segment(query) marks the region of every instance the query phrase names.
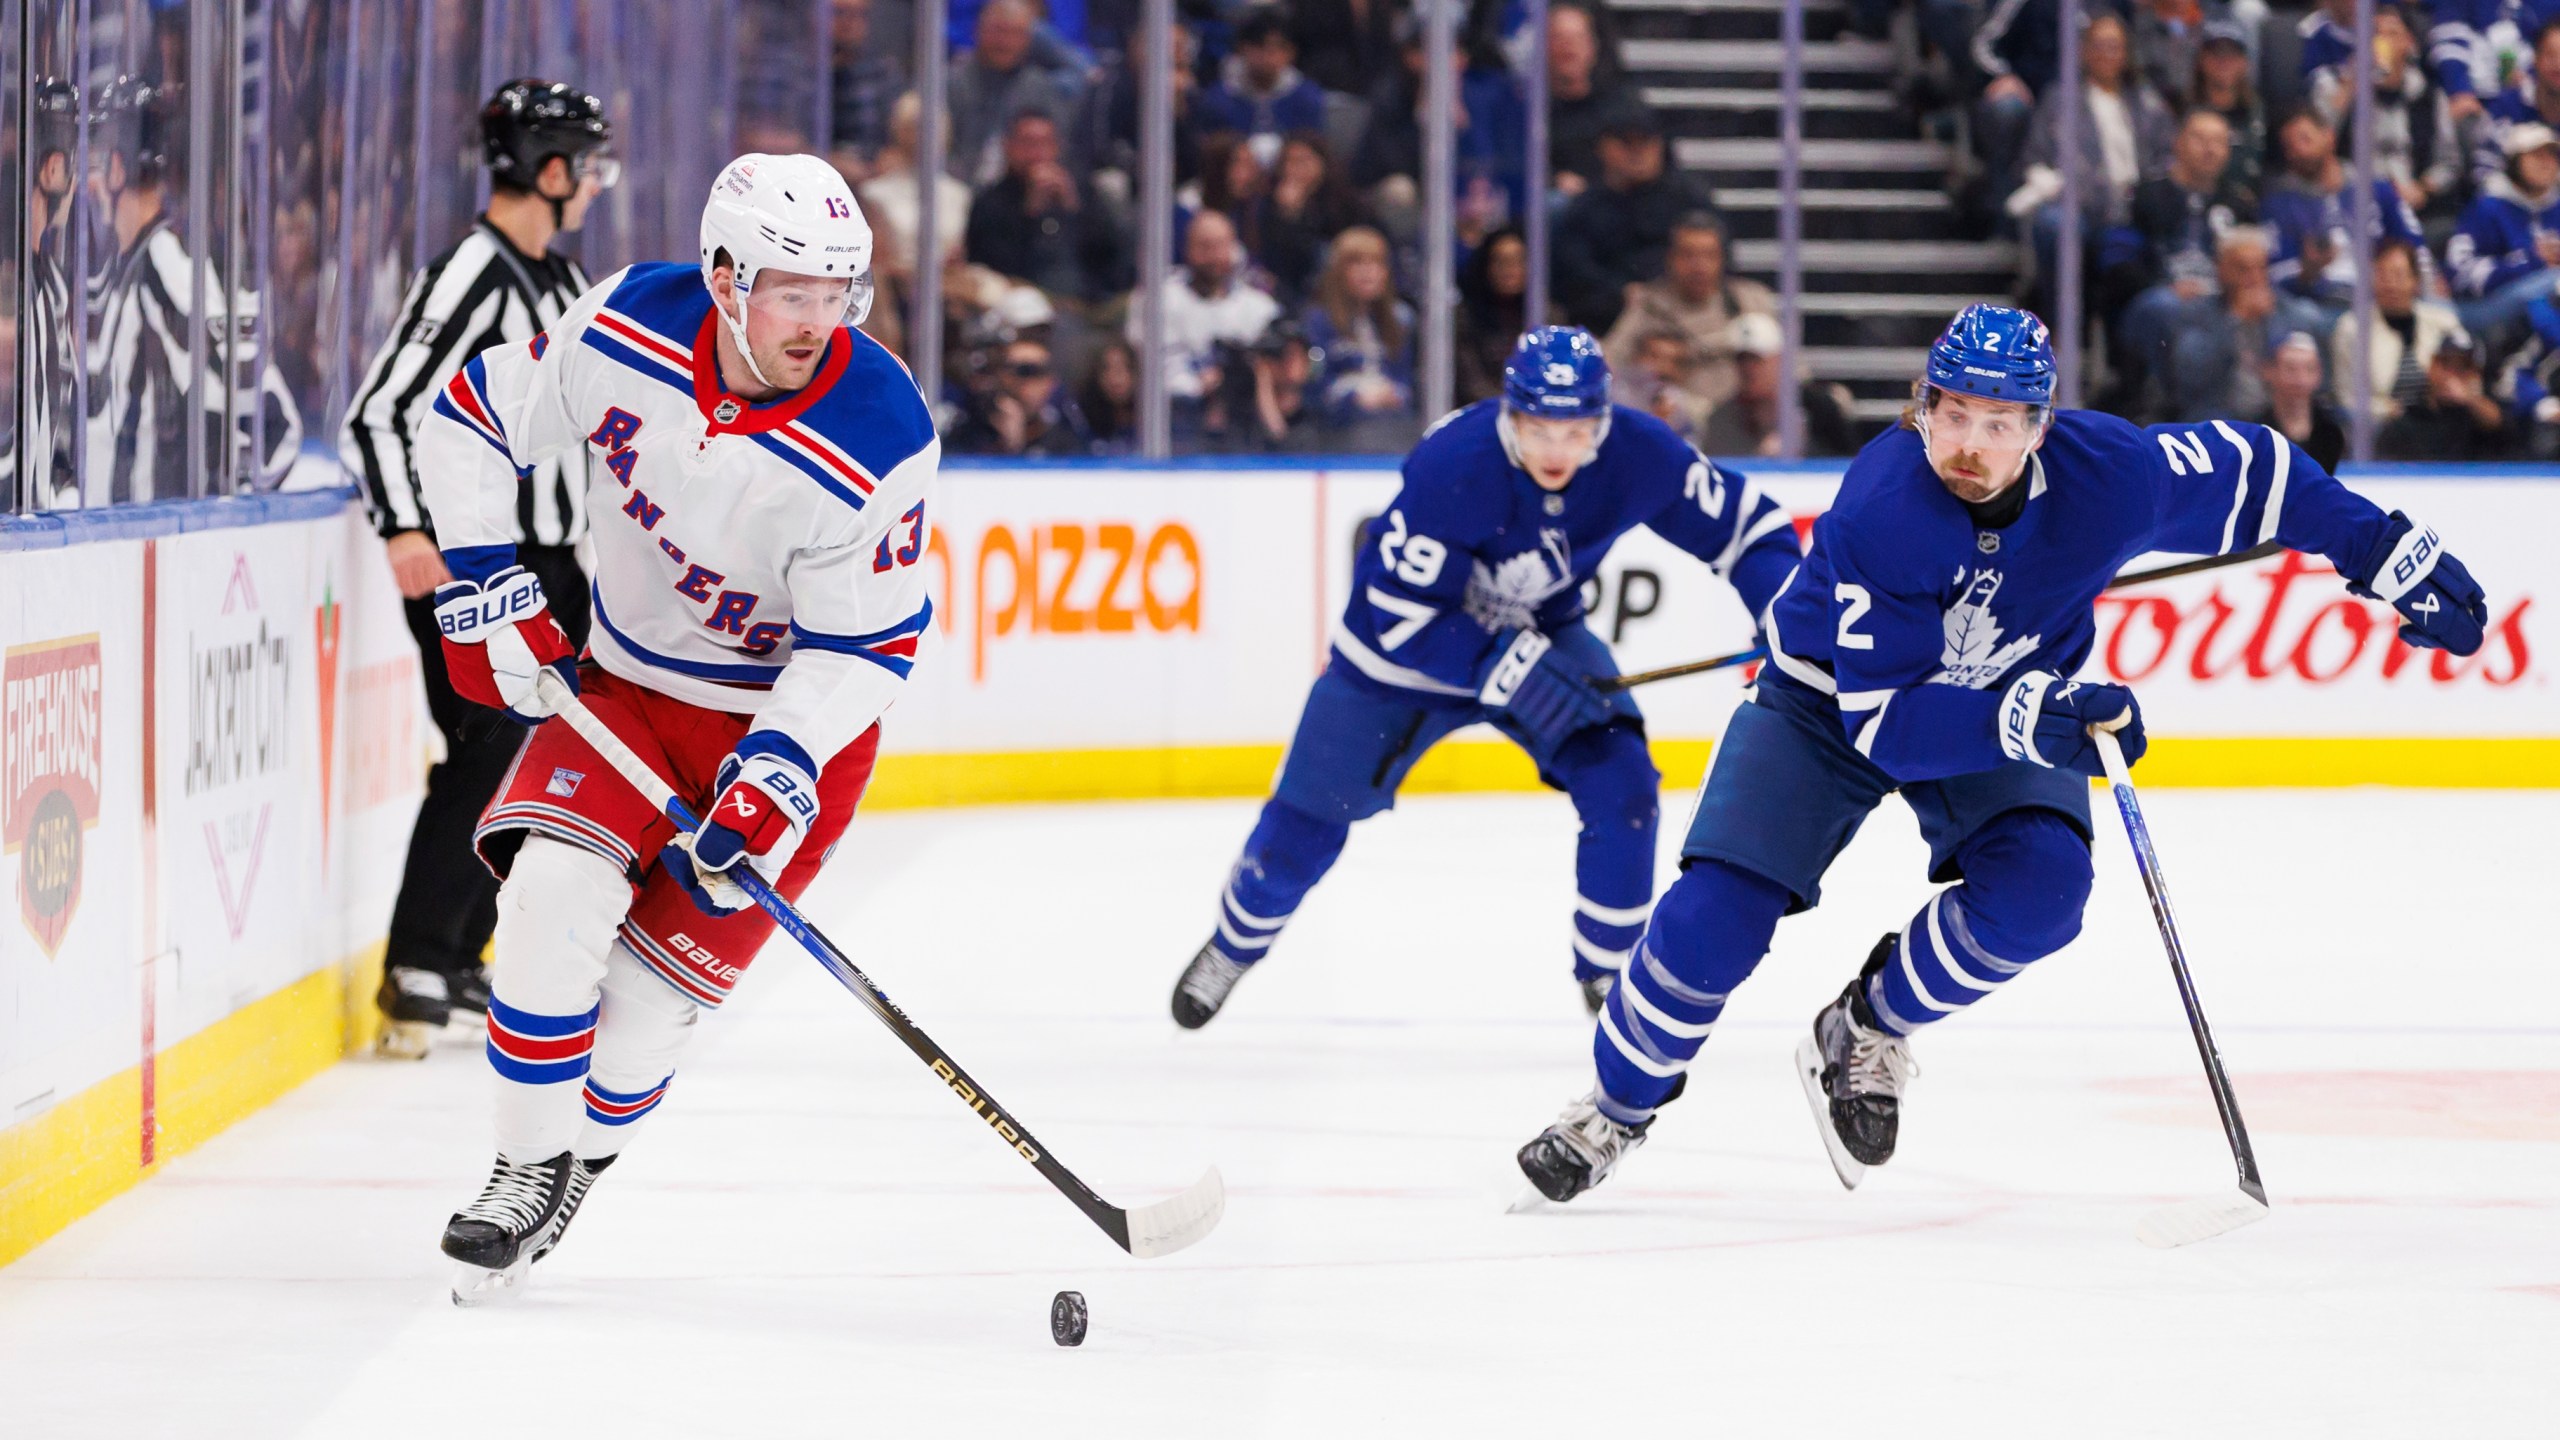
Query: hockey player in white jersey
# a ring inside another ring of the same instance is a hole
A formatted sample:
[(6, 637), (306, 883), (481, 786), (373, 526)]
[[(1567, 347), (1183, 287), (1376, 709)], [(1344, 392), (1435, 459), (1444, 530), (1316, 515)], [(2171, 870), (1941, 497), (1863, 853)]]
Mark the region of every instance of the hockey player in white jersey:
[[(856, 329), (870, 305), (872, 235), (841, 177), (819, 157), (745, 155), (721, 172), (702, 217), (700, 265), (638, 264), (594, 286), (544, 335), (476, 357), (448, 384), (419, 440), (419, 469), (453, 583), (438, 591), (438, 625), (456, 690), (536, 728), (474, 836), (480, 855), (501, 878), (487, 1056), (497, 1075), (497, 1163), (482, 1194), (449, 1221), (441, 1246), (459, 1265), (457, 1304), (504, 1294), (558, 1242), (590, 1187), (664, 1095), (690, 1029), (723, 1000), (774, 927), (725, 873), (743, 863), (796, 899), (843, 831), (871, 773), (879, 717), (899, 692), (930, 614), (918, 562), (927, 547), (926, 494), (940, 455), (926, 402), (899, 361)], [(585, 445), (596, 571), (590, 651), (574, 660), (533, 575), (512, 563), (518, 471)], [(535, 680), (546, 667), (573, 682), (586, 705), (709, 819), (683, 835), (565, 725), (555, 725)]]

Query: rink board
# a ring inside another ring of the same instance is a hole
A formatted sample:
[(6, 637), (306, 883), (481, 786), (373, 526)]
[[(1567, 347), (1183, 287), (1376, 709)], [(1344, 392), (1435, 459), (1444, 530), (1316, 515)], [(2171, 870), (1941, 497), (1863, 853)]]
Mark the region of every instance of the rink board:
[[(1365, 524), (1390, 508), (1399, 480), (1393, 469), (971, 469), (961, 462), (945, 474), (926, 560), (936, 620), (908, 693), (888, 717), (871, 806), (1257, 793), (1267, 788), (1348, 594), (1352, 556)], [(2469, 787), (2560, 786), (2560, 700), (2552, 693), (2537, 597), (2560, 572), (2543, 539), (2560, 519), (2560, 486), (2521, 470), (2478, 477), (2396, 473), (2356, 481), (2363, 492), (2436, 526), (2492, 594), (2492, 638), (2480, 656), (2460, 661), (2398, 645), (2385, 606), (2347, 596), (2324, 561), (2295, 555), (2117, 593), (2100, 602), (2096, 669), (2140, 689), (2154, 745), (2142, 771), (2149, 784), (2320, 786), (2374, 783)], [(1591, 624), (1630, 672), (1674, 664), (1750, 644), (1750, 618), (1704, 565), (1641, 529), (1620, 543), (1586, 595)], [(1667, 785), (1694, 786), (1746, 681), (1728, 672), (1664, 682), (1637, 692)], [(1412, 790), (1513, 790), (1537, 783), (1527, 761), (1481, 726), (1444, 743), (1413, 772)], [(1753, 477), (1805, 525), (1829, 503), (1837, 469), (1772, 466)]]
[(0, 851), (0, 1221), (0, 1263), (372, 1038), (381, 936), (431, 742), (415, 657), (370, 529), (337, 498), (302, 496), (264, 506), (234, 502), (167, 507), (120, 517), (91, 542), (0, 551)]

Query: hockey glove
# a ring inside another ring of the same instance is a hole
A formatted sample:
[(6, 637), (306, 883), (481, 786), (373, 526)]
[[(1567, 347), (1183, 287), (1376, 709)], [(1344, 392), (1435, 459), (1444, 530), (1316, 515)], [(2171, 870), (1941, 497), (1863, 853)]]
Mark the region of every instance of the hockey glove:
[(1604, 723), (1611, 715), (1607, 700), (1594, 688), (1590, 676), (1544, 634), (1532, 629), (1521, 629), (1504, 641), (1479, 679), (1479, 700), (1499, 718), (1504, 718), (1526, 738), (1534, 755), (1551, 755), (1571, 734)]
[(2348, 578), (2350, 593), (2391, 604), (2403, 619), (2398, 636), (2413, 647), (2444, 649), (2462, 657), (2476, 653), (2483, 643), (2488, 616), (2484, 592), (2461, 563), (2444, 550), (2434, 531), (2416, 527), (2402, 512), (2393, 511), (2387, 531)]
[(732, 754), (722, 762), (716, 783), (716, 798), (699, 827), (690, 835), (678, 837), (662, 851), (662, 863), (704, 913), (716, 916), (750, 908), (755, 902), (728, 872), (743, 858), (768, 884), (777, 880), (790, 863), (818, 811), (815, 777), (804, 750), (779, 736), (768, 748)]
[(552, 669), (574, 693), (578, 687), (574, 653), (567, 638), (549, 612), (538, 578), (520, 566), (508, 566), (480, 582), (459, 578), (436, 588), (434, 611), (441, 637), (443, 656), (453, 689), (465, 699), (501, 711), (520, 723), (534, 726), (555, 713), (554, 707), (540, 696), (535, 679), (544, 668)]
[(2098, 779), (2105, 775), (2104, 764), (2089, 733), (2091, 727), (2113, 730), (2129, 765), (2142, 758), (2148, 743), (2133, 692), (2124, 686), (2094, 682), (2063, 681), (2047, 672), (2029, 671), (2010, 684), (1999, 717), (2001, 750), (2011, 760), (2026, 760), (2043, 767), (2070, 770)]

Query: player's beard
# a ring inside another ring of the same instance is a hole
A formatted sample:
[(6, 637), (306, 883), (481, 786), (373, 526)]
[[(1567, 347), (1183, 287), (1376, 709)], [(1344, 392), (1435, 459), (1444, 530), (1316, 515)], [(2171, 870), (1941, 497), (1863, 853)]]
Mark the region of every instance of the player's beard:
[[(757, 353), (756, 358), (758, 367), (776, 388), (786, 391), (796, 390), (810, 383), (823, 359), (828, 338), (824, 332), (810, 336), (795, 336), (773, 347), (769, 353)], [(795, 358), (788, 350), (804, 347), (809, 351), (805, 358)]]
[(1996, 477), (1992, 464), (1978, 452), (1958, 449), (1941, 462), (1933, 452), (1928, 456), (1933, 470), (1950, 493), (1967, 504), (1985, 504), (2002, 494), (2023, 477), (2030, 452), (2022, 449), (2005, 476)]

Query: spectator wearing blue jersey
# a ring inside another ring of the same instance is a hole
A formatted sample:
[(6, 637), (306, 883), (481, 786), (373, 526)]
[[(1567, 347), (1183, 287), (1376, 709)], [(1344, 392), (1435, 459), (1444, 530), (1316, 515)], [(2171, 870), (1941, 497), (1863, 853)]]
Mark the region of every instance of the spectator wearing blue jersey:
[(2350, 65), (2355, 51), (2355, 0), (2320, 0), (2319, 4), (2302, 16), (2297, 25), (2300, 47), (2299, 69), (2307, 85), (2322, 72)]
[(1202, 122), (1210, 128), (1231, 130), (1253, 137), (1267, 137), (1266, 165), (1277, 158), (1278, 138), (1289, 131), (1320, 130), (1324, 121), (1324, 91), (1294, 67), (1296, 48), (1286, 15), (1276, 6), (1258, 6), (1247, 12), (1236, 27), (1236, 51), (1223, 62), (1220, 83), (1199, 96)]
[(1389, 246), (1380, 232), (1360, 225), (1335, 237), (1329, 261), (1301, 321), (1311, 354), (1318, 356), (1322, 422), (1344, 451), (1398, 450), (1419, 435), (1414, 373), (1416, 330), (1414, 311), (1393, 293)]
[(2464, 323), (2476, 334), (2491, 335), (2522, 313), (2535, 300), (2551, 294), (2560, 262), (2560, 133), (2539, 124), (2510, 126), (2502, 141), (2509, 157), (2504, 173), (2491, 177), (2465, 211), (2446, 249), (2446, 266)]
[[(2402, 199), (2416, 214), (2449, 216), (2464, 176), (2463, 149), (2444, 97), (2431, 84), (2417, 54), (2416, 40), (2399, 10), (2385, 6), (2375, 16), (2372, 74), (2373, 172), (2390, 180)], [(2342, 154), (2354, 153), (2352, 68), (2341, 64), (2313, 75), (2309, 103), (2339, 135)]]
[(2528, 64), (2513, 85), (2490, 98), (2472, 150), (2472, 176), (2480, 184), (2505, 169), (2504, 131), (2518, 124), (2539, 123), (2560, 131), (2560, 17), (2547, 22), (2534, 37)]
[(2525, 333), (2521, 344), (2509, 354), (2494, 391), (2511, 410), (2524, 452), (2536, 460), (2560, 460), (2560, 295), (2547, 295), (2533, 302), (2524, 313)]
[[(2278, 138), (2286, 170), (2270, 187), (2261, 204), (2261, 220), (2275, 232), (2276, 243), (2270, 272), (2279, 287), (2317, 302), (2335, 313), (2349, 304), (2355, 279), (2352, 237), (2353, 211), (2346, 168), (2337, 151), (2335, 131), (2309, 108), (2296, 111), (2279, 127)], [(2389, 181), (2377, 178), (2373, 183), (2374, 238), (2417, 248), (2422, 285), (2429, 272), (2420, 222)]]
[(2429, 58), (2437, 83), (2455, 103), (2457, 120), (2467, 121), (2483, 111), (2483, 96), (2494, 95), (2514, 78), (2502, 72), (2513, 55), (2535, 44), (2539, 33), (2560, 19), (2560, 0), (2432, 0), (2433, 23), (2429, 36)]

